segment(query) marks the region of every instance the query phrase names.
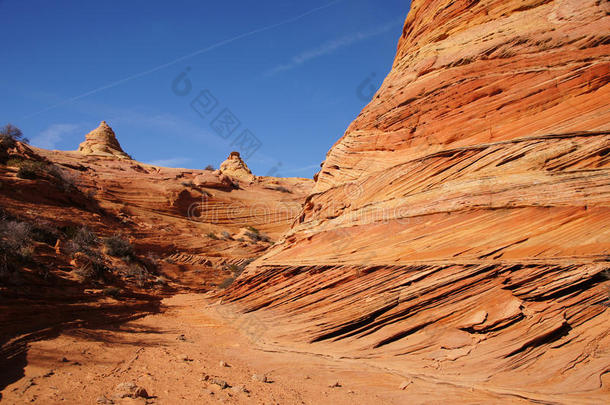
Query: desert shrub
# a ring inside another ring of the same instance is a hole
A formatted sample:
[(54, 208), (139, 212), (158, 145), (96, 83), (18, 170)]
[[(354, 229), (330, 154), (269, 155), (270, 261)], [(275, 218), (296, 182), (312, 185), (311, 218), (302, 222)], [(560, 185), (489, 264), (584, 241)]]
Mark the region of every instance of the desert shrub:
[(25, 160), (21, 158), (17, 158), (13, 157), (14, 158), (10, 158), (6, 161), (6, 165), (12, 167), (19, 167), (24, 161)]
[(141, 288), (146, 287), (148, 283), (150, 276), (149, 272), (143, 267), (137, 264), (132, 264), (127, 271), (127, 275), (134, 278), (137, 286)]
[(213, 171), (215, 170), (214, 166), (210, 165), (207, 165), (204, 170), (209, 171)]
[(258, 234), (261, 232), (256, 228), (252, 226), (246, 226), (247, 229), (253, 233)]
[(57, 166), (53, 164), (45, 166), (44, 171), (53, 177), (61, 188), (65, 191), (71, 191), (76, 189), (76, 181), (77, 177), (72, 173), (62, 169)]
[(43, 162), (27, 160), (22, 160), (18, 165), (17, 177), (24, 179), (35, 179), (39, 177), (44, 172), (46, 168)]
[(222, 231), (221, 234), (222, 239), (227, 240), (231, 240), (232, 238), (231, 234), (230, 233), (226, 231)]
[(27, 138), (24, 138), (21, 130), (12, 124), (8, 124), (1, 128), (0, 129), (0, 162), (4, 163), (8, 159), (8, 155), (7, 151), (15, 146), (18, 141), (26, 143), (28, 142)]
[(0, 278), (4, 278), (9, 276), (13, 272), (21, 266), (31, 260), (33, 255), (33, 248), (31, 245), (31, 227), (27, 223), (14, 220), (8, 220), (4, 216), (0, 222)]
[(209, 232), (207, 235), (210, 239), (217, 240), (220, 238), (213, 232)]
[(260, 241), (267, 242), (271, 242), (270, 238), (267, 235), (261, 234), (257, 229), (255, 233), (251, 231), (245, 232), (245, 234), (251, 241), (256, 242)]
[(99, 244), (99, 240), (95, 233), (85, 226), (83, 226), (75, 229), (71, 228), (67, 229), (68, 236), (71, 238), (67, 245), (69, 252), (73, 255), (78, 252), (88, 254), (92, 253), (93, 248)]
[(143, 257), (142, 261), (146, 268), (149, 272), (150, 273), (158, 274), (158, 272), (160, 264), (160, 257), (155, 254), (151, 252), (149, 252)]
[(87, 253), (80, 253), (84, 258), (77, 268), (76, 273), (80, 276), (86, 281), (100, 280), (105, 276), (108, 270), (106, 266), (100, 253), (92, 250)]
[(132, 246), (130, 242), (120, 234), (116, 234), (114, 235), (103, 239), (103, 242), (106, 248), (106, 251), (109, 255), (126, 259), (132, 259), (134, 256), (134, 251)]
[(16, 141), (22, 142), (27, 143), (30, 141), (24, 137), (22, 131), (17, 127), (9, 123), (4, 126), (5, 127), (0, 128), (0, 143), (2, 146), (7, 145), (7, 147), (13, 147)]
[(274, 187), (274, 190), (286, 193), (291, 193), (293, 192), (288, 189), (282, 186), (276, 186), (278, 187)]
[(30, 245), (31, 239), (31, 226), (27, 223), (14, 220), (9, 220), (0, 222), (0, 236), (5, 247), (14, 251), (18, 251), (23, 248)]

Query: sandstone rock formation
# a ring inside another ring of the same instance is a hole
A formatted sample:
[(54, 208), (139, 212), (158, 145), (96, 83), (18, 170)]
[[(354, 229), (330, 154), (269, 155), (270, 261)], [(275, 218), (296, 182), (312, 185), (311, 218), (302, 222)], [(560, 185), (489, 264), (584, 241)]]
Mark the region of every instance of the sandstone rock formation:
[(249, 182), (254, 180), (255, 177), (250, 170), (246, 164), (241, 158), (239, 152), (234, 152), (230, 153), (229, 157), (225, 161), (221, 163), (220, 168), (220, 172), (231, 177), (245, 181)]
[(414, 0), (400, 37), (394, 66), (375, 96), (330, 151), (299, 219), (283, 240), (250, 266), (226, 296), (248, 312), (258, 310), (274, 326), (271, 340), (310, 343), (305, 350), (368, 358), (403, 375), (512, 399), (549, 402), (596, 402), (609, 393), (610, 346), (607, 273), (610, 268), (610, 85), (609, 2), (587, 0), (485, 0), (478, 1)]
[(103, 120), (98, 127), (86, 135), (86, 140), (79, 145), (78, 151), (85, 155), (88, 155), (102, 157), (109, 157), (123, 159), (131, 159), (131, 157), (123, 151), (111, 127)]
[[(252, 184), (241, 183), (238, 189), (229, 177), (219, 172), (157, 167), (122, 158), (108, 158), (108, 154), (83, 155), (79, 152), (50, 151), (20, 144), (10, 152), (13, 161), (25, 161), (36, 170), (36, 176), (18, 177), (19, 166), (0, 164), (0, 242), (4, 242), (6, 227), (14, 222), (36, 235), (31, 241), (26, 235), (29, 259), (20, 263), (14, 272), (3, 248), (0, 260), (0, 392), (8, 374), (10, 379), (18, 377), (18, 372), (24, 365), (9, 342), (13, 338), (22, 355), (26, 349), (20, 335), (29, 334), (28, 339), (38, 339), (46, 335), (40, 332), (79, 320), (106, 321), (118, 313), (133, 315), (142, 309), (149, 310), (159, 304), (159, 295), (184, 290), (204, 292), (232, 279), (242, 266), (258, 257), (288, 229), (300, 212), (306, 195), (311, 192), (313, 181), (309, 179), (284, 179), (260, 177)], [(111, 256), (101, 240), (117, 234), (131, 243), (136, 260)], [(103, 125), (88, 138), (85, 146), (104, 138), (113, 156), (121, 150), (114, 136), (103, 138), (99, 133), (111, 134), (111, 130)], [(95, 233), (97, 241), (73, 242), (82, 226)], [(230, 237), (246, 227), (257, 229), (256, 236), (240, 240)], [(131, 298), (117, 301), (108, 298), (108, 294), (120, 294)], [(99, 269), (104, 280), (87, 280), (87, 271), (95, 278)]]

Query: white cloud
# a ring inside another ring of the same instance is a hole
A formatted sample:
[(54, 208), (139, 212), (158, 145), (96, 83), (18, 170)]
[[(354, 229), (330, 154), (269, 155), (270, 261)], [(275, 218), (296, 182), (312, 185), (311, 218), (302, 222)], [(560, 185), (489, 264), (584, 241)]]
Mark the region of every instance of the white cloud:
[(38, 135), (31, 139), (31, 144), (38, 147), (46, 149), (55, 149), (58, 142), (60, 142), (65, 135), (68, 135), (76, 131), (80, 126), (73, 124), (53, 124), (43, 131)]
[(184, 165), (188, 164), (191, 160), (190, 158), (182, 157), (176, 157), (174, 158), (162, 159), (145, 162), (146, 163), (153, 166), (166, 167), (180, 168), (184, 167)]
[(364, 32), (358, 32), (325, 42), (316, 48), (304, 51), (299, 54), (292, 57), (289, 62), (277, 66), (269, 70), (266, 75), (271, 76), (281, 72), (293, 69), (300, 66), (309, 61), (332, 53), (339, 49), (381, 34), (388, 32), (396, 26), (400, 25), (404, 22), (401, 20), (399, 21), (392, 21), (387, 23), (376, 29)]

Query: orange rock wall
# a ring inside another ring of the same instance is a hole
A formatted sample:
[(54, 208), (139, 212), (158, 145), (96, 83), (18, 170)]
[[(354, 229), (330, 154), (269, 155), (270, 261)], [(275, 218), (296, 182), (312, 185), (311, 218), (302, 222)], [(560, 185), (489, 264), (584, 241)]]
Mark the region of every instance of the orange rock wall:
[(610, 323), (608, 270), (610, 266), (610, 36), (610, 6), (607, 1), (571, 0), (424, 0), (414, 1), (401, 35), (393, 67), (376, 95), (331, 149), (301, 215), (283, 240), (250, 266), (228, 296), (248, 311), (263, 310), (275, 327), (272, 338), (313, 344), (306, 349), (370, 358), (414, 376), (531, 400), (594, 403), (608, 393), (610, 362)]

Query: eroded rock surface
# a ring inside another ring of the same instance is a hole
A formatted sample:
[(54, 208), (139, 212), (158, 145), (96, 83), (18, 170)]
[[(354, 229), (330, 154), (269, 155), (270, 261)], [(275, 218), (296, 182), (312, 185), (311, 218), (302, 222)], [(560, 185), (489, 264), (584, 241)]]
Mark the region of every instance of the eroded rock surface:
[(220, 165), (220, 172), (226, 175), (249, 182), (254, 180), (255, 177), (250, 170), (246, 164), (242, 159), (239, 152), (233, 152), (230, 153), (229, 157)]
[(369, 358), (400, 372), (470, 389), (539, 401), (583, 403), (597, 401), (608, 395), (610, 358), (608, 270), (610, 266), (610, 110), (610, 56), (608, 2), (588, 0), (488, 0), (476, 1), (414, 0), (401, 35), (393, 67), (378, 92), (329, 152), (302, 214), (285, 238), (250, 266), (229, 292), (229, 298), (245, 309), (268, 317), (276, 341), (301, 342), (304, 350)]
[(131, 159), (131, 157), (123, 151), (112, 128), (103, 120), (98, 127), (86, 135), (86, 140), (79, 145), (78, 151), (85, 155), (104, 157), (109, 157), (123, 159)]

